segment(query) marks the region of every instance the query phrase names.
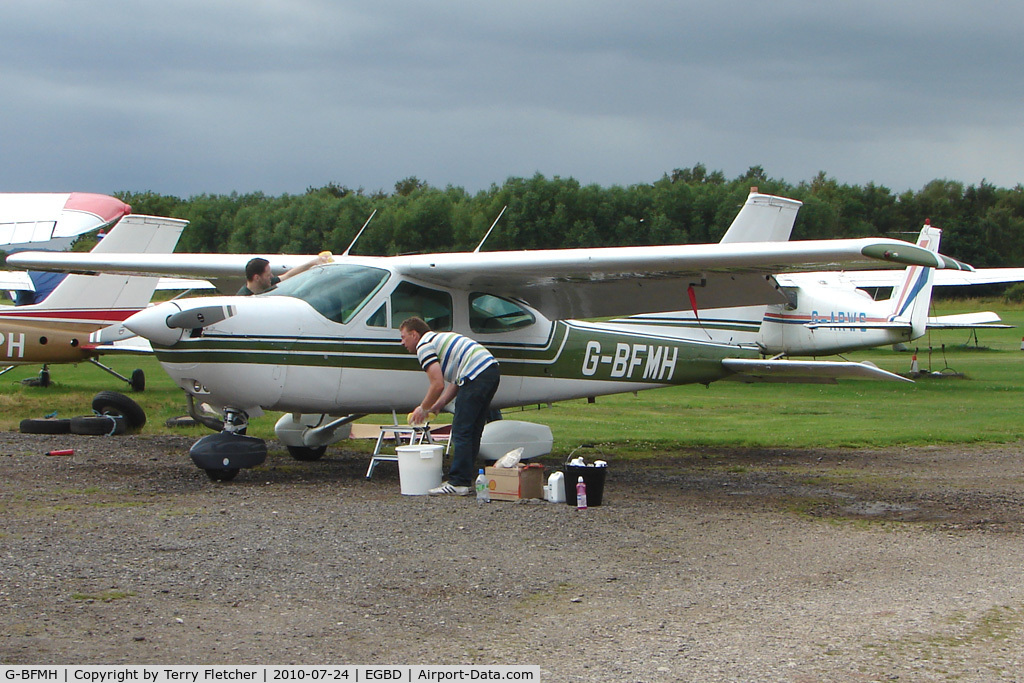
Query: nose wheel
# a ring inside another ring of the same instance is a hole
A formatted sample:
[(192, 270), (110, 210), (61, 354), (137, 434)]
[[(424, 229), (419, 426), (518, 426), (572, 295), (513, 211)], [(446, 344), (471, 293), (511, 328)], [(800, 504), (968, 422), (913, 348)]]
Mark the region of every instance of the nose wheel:
[(232, 409), (224, 409), (223, 431), (203, 437), (190, 448), (190, 456), (196, 466), (203, 470), (211, 481), (224, 482), (233, 480), (240, 469), (256, 467), (266, 461), (267, 449), (265, 442), (261, 439), (245, 436), (249, 418), (246, 413)]

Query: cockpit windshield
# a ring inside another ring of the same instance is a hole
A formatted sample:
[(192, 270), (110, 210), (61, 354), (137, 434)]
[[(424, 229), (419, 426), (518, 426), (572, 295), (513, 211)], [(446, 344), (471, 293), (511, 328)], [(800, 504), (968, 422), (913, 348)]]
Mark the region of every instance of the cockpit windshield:
[(339, 323), (347, 323), (387, 280), (390, 274), (388, 270), (353, 264), (330, 264), (323, 266), (318, 266), (287, 280), (260, 296), (288, 296), (304, 300), (325, 317)]

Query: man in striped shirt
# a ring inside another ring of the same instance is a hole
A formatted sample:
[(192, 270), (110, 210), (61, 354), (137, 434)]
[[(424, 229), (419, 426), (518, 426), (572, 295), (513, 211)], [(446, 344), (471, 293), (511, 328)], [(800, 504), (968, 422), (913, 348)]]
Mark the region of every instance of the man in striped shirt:
[(429, 412), (438, 413), (458, 394), (451, 433), (453, 455), (449, 473), (449, 480), (436, 489), (429, 490), (431, 495), (468, 495), (476, 474), (475, 462), (479, 452), (481, 434), (490, 414), (490, 403), (500, 383), (500, 372), (498, 363), (488, 350), (470, 338), (451, 332), (434, 332), (422, 318), (413, 317), (404, 321), (400, 326), (402, 344), (410, 352), (415, 353), (430, 382), (426, 396), (410, 415), (413, 422), (425, 422)]

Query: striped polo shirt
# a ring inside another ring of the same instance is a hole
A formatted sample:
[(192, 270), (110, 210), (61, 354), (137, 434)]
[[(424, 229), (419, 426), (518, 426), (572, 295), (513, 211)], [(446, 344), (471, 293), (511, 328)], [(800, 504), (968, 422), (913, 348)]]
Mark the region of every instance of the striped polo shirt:
[(487, 349), (477, 342), (458, 333), (427, 331), (421, 338), (416, 348), (417, 357), (424, 370), (434, 362), (439, 362), (444, 380), (461, 386), (465, 381), (475, 379), (483, 370), (492, 365), (497, 365), (497, 361)]

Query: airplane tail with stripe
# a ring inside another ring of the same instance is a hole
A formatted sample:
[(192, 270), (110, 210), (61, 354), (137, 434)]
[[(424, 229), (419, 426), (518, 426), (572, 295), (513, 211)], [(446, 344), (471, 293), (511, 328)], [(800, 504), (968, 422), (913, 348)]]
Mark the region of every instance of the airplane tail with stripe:
[[(893, 291), (890, 299), (891, 305), (888, 321), (895, 324), (909, 325), (911, 332), (910, 340), (924, 335), (927, 329), (929, 308), (930, 309), (935, 269), (916, 266), (907, 267), (903, 278)], [(941, 236), (941, 230), (926, 223), (922, 229), (917, 242), (918, 246), (937, 253)]]
[[(70, 274), (41, 302), (18, 308), (35, 310), (82, 309), (101, 311), (127, 311), (138, 310), (147, 306), (152, 298), (158, 279), (154, 277), (128, 276), (105, 274), (96, 275)], [(92, 251), (96, 253), (171, 253), (188, 221), (170, 218), (139, 215), (128, 215), (120, 220), (96, 246)]]

